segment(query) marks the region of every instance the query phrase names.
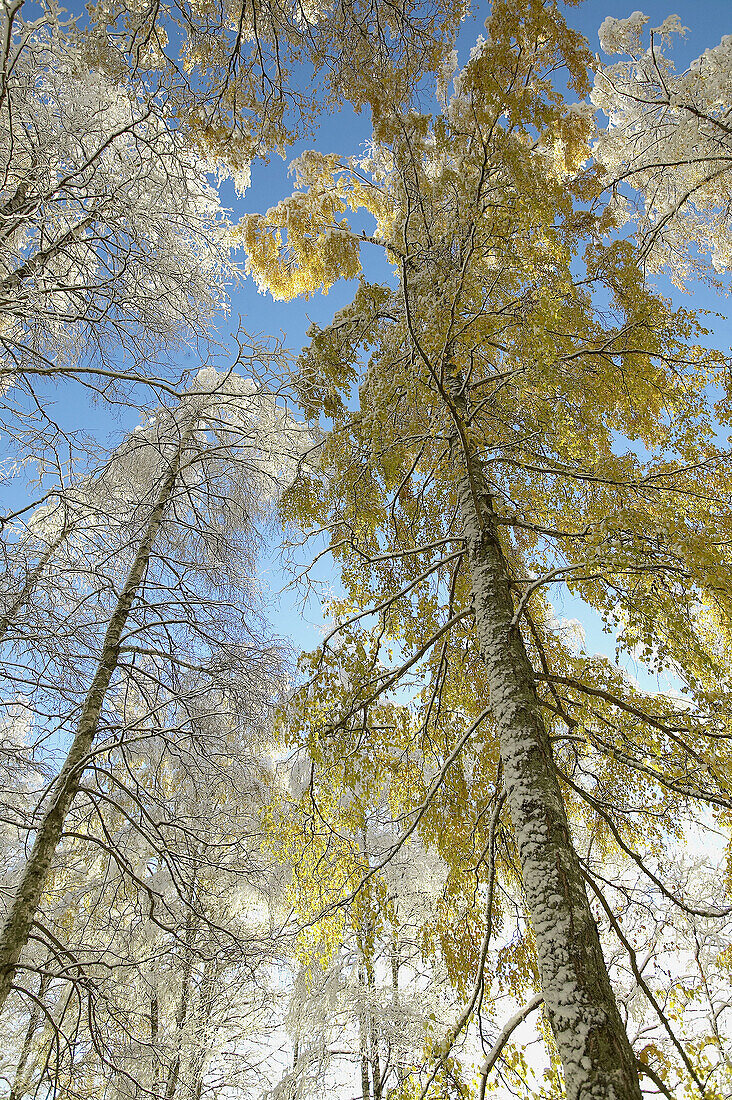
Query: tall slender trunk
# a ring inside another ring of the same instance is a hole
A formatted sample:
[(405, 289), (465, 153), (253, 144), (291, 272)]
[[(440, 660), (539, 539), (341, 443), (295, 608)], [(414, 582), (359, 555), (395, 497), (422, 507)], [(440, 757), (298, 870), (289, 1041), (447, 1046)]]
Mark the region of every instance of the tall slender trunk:
[(400, 947), (396, 928), (392, 928), (390, 962), (392, 997), (392, 1004), (396, 1007), (399, 1003), (399, 979), (400, 957)]
[(4, 638), (15, 616), (29, 600), (50, 559), (61, 544), (68, 537), (73, 527), (65, 524), (62, 530), (54, 540), (49, 544), (36, 565), (28, 574), (22, 588), (0, 619), (0, 642)]
[(382, 1092), (381, 1070), (379, 1048), (379, 1037), (378, 1028), (372, 1006), (375, 1002), (375, 978), (373, 962), (373, 955), (370, 948), (370, 941), (367, 937), (367, 952), (365, 960), (365, 972), (369, 1001), (368, 1015), (369, 1019), (369, 1042), (373, 1100), (381, 1100)]
[(21, 955), (29, 936), (49, 874), (53, 858), (61, 838), (66, 817), (80, 786), (88, 755), (93, 745), (107, 691), (119, 660), (119, 651), (125, 626), (148, 565), (150, 554), (175, 486), (183, 452), (193, 432), (192, 423), (180, 438), (126, 581), (107, 627), (96, 672), (83, 704), (77, 730), (64, 763), (50, 793), (48, 806), (39, 825), (32, 849), (0, 935), (0, 1009), (9, 994)]
[(359, 1037), (361, 1080), (361, 1094), (362, 1100), (371, 1100), (369, 1046), (368, 1042), (369, 1034), (368, 1021), (365, 1002), (366, 990), (366, 977), (362, 966), (359, 961), (358, 972), (358, 978), (362, 993), (362, 1001), (359, 1013)]
[[(63, 1025), (75, 991), (74, 981), (67, 979), (55, 1004), (49, 1004), (46, 999), (51, 984), (52, 976), (48, 975), (39, 988), (33, 1010), (37, 1023), (30, 1022), (24, 1045), (25, 1058), (22, 1078), (20, 1074), (20, 1065), (16, 1071), (15, 1080), (8, 1100), (16, 1097), (20, 1100), (31, 1092), (37, 1093), (41, 1083), (47, 1079), (51, 1050), (58, 1047), (59, 1037), (63, 1035)], [(64, 1043), (66, 1054), (72, 1067), (79, 1037), (78, 1030), (74, 1029), (71, 1035), (67, 1034)], [(65, 1095), (64, 1088), (58, 1085), (58, 1095)], [(39, 1079), (34, 1083), (33, 1079), (37, 1073)], [(57, 1083), (62, 1078), (57, 1075)]]
[[(453, 461), (460, 472), (458, 490), (460, 511), (466, 541), (478, 639), (487, 674), (491, 709), (498, 731), (506, 795), (519, 854), (525, 898), (535, 938), (545, 1007), (563, 1065), (568, 1100), (642, 1100), (636, 1062), (619, 1013), (603, 957), (597, 928), (589, 905), (579, 861), (572, 842), (565, 807), (538, 698), (533, 671), (518, 624), (515, 620), (509, 570), (499, 541), (491, 497), (481, 463), (471, 451), (464, 438), (453, 446)], [(452, 394), (457, 418), (466, 423), (466, 401), (457, 384)]]
[(197, 1046), (194, 1058), (192, 1062), (190, 1075), (195, 1084), (193, 1088), (193, 1100), (201, 1100), (204, 1083), (204, 1076), (210, 1051), (211, 1019), (213, 1012), (216, 993), (216, 983), (219, 976), (218, 961), (215, 955), (205, 963), (201, 981), (198, 1013)]
[(181, 1068), (185, 1038), (185, 1028), (188, 1021), (188, 1013), (191, 996), (191, 983), (194, 957), (193, 945), (198, 923), (195, 917), (193, 907), (196, 890), (197, 875), (194, 867), (186, 900), (187, 904), (184, 940), (184, 950), (180, 997), (176, 1015), (176, 1048), (173, 1060), (169, 1068), (165, 1092), (165, 1100), (174, 1100)]
[[(396, 1018), (400, 1005), (399, 972), (401, 961), (401, 955), (397, 927), (393, 925), (391, 934), (390, 953), (391, 999), (392, 1008)], [(398, 1084), (397, 1092), (404, 1080), (403, 1068), (400, 1064), (400, 1059), (397, 1054), (396, 1064), (393, 1064), (394, 1044), (390, 1036), (386, 1042), (386, 1067), (391, 1067), (392, 1072), (396, 1074)]]
[(42, 1003), (51, 979), (47, 973), (43, 973), (30, 1016), (22, 1048), (8, 1100), (21, 1100), (28, 1090), (28, 1076), (26, 1072), (33, 1047), (33, 1043), (42, 1015)]
[(154, 1097), (158, 1095), (160, 1065), (159, 1042), (159, 1029), (160, 1011), (157, 993), (153, 991), (150, 996), (150, 1007), (149, 1011), (150, 1029), (151, 1071), (151, 1092)]
[[(358, 937), (358, 942), (361, 964), (359, 968), (364, 994), (363, 1018), (366, 1034), (364, 1053), (367, 1065), (366, 1074), (370, 1068), (371, 1080), (371, 1092), (373, 1100), (381, 1100), (381, 1077), (378, 1030), (374, 1016), (373, 1007), (375, 1000), (375, 978), (373, 961), (374, 955), (374, 924), (372, 918), (365, 914), (361, 924), (361, 933)], [(367, 829), (365, 823), (361, 830), (361, 844), (366, 867), (370, 862)]]

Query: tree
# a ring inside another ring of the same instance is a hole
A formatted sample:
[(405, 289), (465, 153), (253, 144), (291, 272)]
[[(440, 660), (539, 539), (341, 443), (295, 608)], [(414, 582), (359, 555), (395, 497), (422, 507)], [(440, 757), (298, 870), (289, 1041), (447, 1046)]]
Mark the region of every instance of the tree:
[[(48, 739), (51, 716), (56, 715), (53, 738), (72, 734), (63, 765), (48, 785), (29, 821), (17, 824), (36, 833), (29, 858), (16, 854), (17, 880), (2, 932), (2, 1000), (6, 999), (36, 918), (69, 813), (89, 769), (98, 770), (106, 754), (125, 753), (127, 742), (165, 735), (167, 715), (175, 711), (168, 749), (177, 756), (201, 719), (198, 700), (218, 698), (222, 711), (234, 706), (256, 724), (270, 686), (272, 652), (252, 631), (245, 611), (253, 607), (250, 578), (257, 541), (255, 522), (292, 468), (302, 434), (268, 394), (233, 373), (201, 370), (194, 386), (173, 409), (161, 408), (120, 447), (106, 467), (83, 485), (81, 515), (63, 544), (62, 567), (55, 570), (54, 558), (44, 564), (44, 587), (35, 586), (33, 604), (11, 597), (15, 618), (3, 641), (10, 655), (5, 705), (15, 706), (16, 692), (22, 691), (33, 737)], [(44, 638), (28, 627), (50, 582), (62, 629)], [(49, 508), (34, 526), (49, 545), (58, 542), (59, 513)], [(144, 798), (140, 802), (143, 834), (165, 847), (165, 829), (147, 820)], [(96, 791), (95, 811), (103, 821), (105, 803), (116, 809), (115, 795)], [(124, 855), (111, 852), (124, 872)]]
[(178, 117), (205, 158), (227, 165), (243, 187), (247, 185), (252, 161), (275, 150), (282, 153), (322, 111), (349, 102), (356, 110), (385, 101), (405, 103), (425, 75), (439, 72), (467, 8), (461, 0), (408, 0), (397, 5), (379, 0), (327, 3), (225, 3), (215, 9), (196, 3), (152, 4), (142, 9), (124, 0), (106, 0), (91, 7), (92, 24), (84, 48), (92, 62), (116, 74), (122, 69), (160, 81)]
[[(308, 796), (327, 836), (334, 800), (334, 775), (347, 786), (385, 768), (402, 779), (392, 814), (426, 828), (424, 802), (438, 802), (448, 771), (457, 787), (455, 813), (439, 815), (437, 844), (446, 861), (472, 850), (475, 831), (504, 793), (515, 839), (497, 866), (509, 879), (517, 861), (530, 929), (524, 928), (524, 985), (535, 964), (569, 1097), (640, 1097), (638, 1070), (611, 987), (587, 890), (602, 889), (575, 834), (634, 859), (638, 822), (660, 841), (688, 807), (709, 806), (724, 814), (729, 802), (729, 567), (725, 512), (730, 493), (724, 454), (714, 443), (713, 414), (703, 385), (724, 359), (694, 346), (694, 317), (674, 313), (647, 289), (628, 242), (602, 240), (614, 222), (586, 211), (599, 189), (596, 171), (582, 171), (592, 121), (587, 108), (566, 108), (550, 81), (557, 66), (566, 65), (570, 85), (584, 95), (589, 56), (551, 4), (497, 5), (442, 117), (384, 112), (376, 118), (373, 154), (355, 164), (310, 152), (297, 162), (302, 192), (243, 224), (251, 272), (281, 298), (355, 273), (362, 234), (352, 233), (340, 213), (363, 206), (377, 219), (374, 235), (398, 268), (399, 289), (362, 282), (352, 305), (313, 336), (300, 364), (303, 407), (335, 421), (321, 451), (321, 475), (294, 486), (291, 516), (328, 532), (346, 593), (332, 611), (350, 652), (339, 689), (329, 643), (310, 661), (310, 680), (293, 705), (314, 762)], [(595, 608), (616, 631), (619, 650), (641, 650), (653, 668), (674, 670), (689, 702), (655, 698), (633, 687), (619, 667), (574, 653), (554, 627), (543, 590), (560, 582)], [(407, 723), (388, 716), (395, 690), (426, 682)], [(703, 1092), (702, 1074), (680, 1042), (673, 1039), (683, 1078)], [(615, 437), (641, 441), (651, 458), (620, 451)], [(354, 413), (347, 395), (359, 381), (359, 407)], [(349, 874), (344, 893), (358, 891), (359, 875)], [(484, 891), (494, 871), (476, 872)], [(647, 987), (649, 1012), (660, 1008)]]
[[(408, 109), (409, 95), (426, 71), (441, 70), (456, 10), (372, 5), (315, 10), (98, 7), (91, 33), (73, 42), (53, 25), (46, 40), (6, 8), (5, 93), (31, 51), (70, 59), (66, 75), (93, 77), (109, 99), (151, 104), (156, 123), (134, 116), (135, 140), (172, 142), (200, 176), (199, 156), (220, 158), (244, 185), (253, 155), (286, 145), (320, 103), (289, 76), (309, 53), (314, 71), (329, 74), (326, 101), (353, 85), (351, 100), (374, 110), (374, 148), (357, 163), (311, 153), (299, 159), (298, 193), (240, 227), (252, 274), (282, 298), (360, 274), (360, 246), (377, 243), (396, 266), (397, 283), (360, 284), (353, 304), (312, 337), (300, 363), (299, 392), (308, 414), (333, 418), (316, 468), (296, 483), (285, 506), (292, 521), (327, 532), (343, 571), (343, 597), (331, 606), (337, 629), (304, 664), (309, 681), (289, 700), (281, 736), (304, 753), (308, 783), (269, 816), (270, 846), (293, 871), (302, 950), (309, 948), (359, 1071), (363, 1097), (466, 1094), (472, 1069), (481, 1100), (496, 1066), (527, 1093), (532, 1087), (512, 1033), (542, 1003), (541, 1030), (553, 1029), (570, 1098), (639, 1097), (639, 1074), (656, 1088), (724, 1096), (719, 988), (727, 963), (712, 947), (729, 913), (671, 875), (658, 854), (691, 814), (724, 821), (729, 811), (730, 497), (727, 456), (716, 444), (710, 380), (724, 393), (726, 363), (696, 347), (696, 321), (648, 292), (630, 242), (605, 237), (619, 228), (617, 210), (597, 216), (603, 186), (596, 169), (583, 170), (591, 124), (588, 107), (566, 108), (551, 80), (563, 65), (580, 96), (588, 92), (586, 47), (547, 2), (494, 3), (488, 27), (437, 120)], [(51, 494), (24, 530), (16, 512), (3, 566), (10, 581), (0, 632), (8, 656), (6, 849), (20, 884), (6, 923), (6, 972), (20, 996), (6, 1003), (21, 1036), (12, 1089), (100, 1085), (121, 1096), (201, 1097), (205, 1088), (239, 1088), (231, 1063), (249, 1040), (240, 1026), (217, 1039), (217, 1005), (233, 1002), (218, 968), (224, 955), (247, 1007), (243, 931), (223, 897), (248, 852), (225, 820), (242, 805), (219, 795), (240, 733), (271, 705), (270, 655), (240, 620), (251, 594), (251, 518), (284, 468), (278, 455), (246, 462), (254, 413), (271, 412), (279, 447), (291, 451), (290, 422), (265, 397), (207, 373), (181, 399), (154, 413), (103, 468)], [(194, 301), (167, 284), (149, 319), (145, 270), (129, 302), (103, 298), (82, 245), (83, 221), (55, 228), (50, 248), (15, 256), (12, 276), (34, 291), (8, 325), (26, 381), (64, 340), (62, 372), (92, 378), (73, 343), (90, 308), (113, 340), (139, 355), (138, 372), (90, 361), (103, 395), (151, 377), (151, 331), (171, 336)], [(642, 691), (613, 661), (588, 657), (555, 622), (548, 596), (561, 585), (603, 615), (622, 652), (637, 652), (681, 689), (675, 696)], [(680, 988), (656, 988), (680, 912), (689, 917), (699, 944), (694, 993), (708, 1005), (707, 1021), (679, 1019)], [(418, 1004), (407, 1022), (389, 966), (405, 941), (450, 1004), (426, 1023), (417, 977), (407, 989)], [(394, 887), (395, 863), (409, 851), (441, 881), (415, 916)], [(295, 1059), (280, 1091), (308, 1089), (309, 1068), (339, 1056), (327, 1039), (309, 1051), (295, 1025)], [(378, 222), (372, 237), (351, 230), (346, 211), (365, 208)], [(493, 1036), (483, 1026), (506, 994), (518, 1002)], [(45, 90), (23, 117), (30, 131), (53, 97)], [(562, 1076), (554, 1059), (542, 1093), (559, 1096)], [(30, 169), (8, 198), (22, 206)], [(652, 912), (653, 938), (644, 940), (643, 908)], [(45, 88), (44, 61), (26, 84)], [(206, 1064), (213, 1044), (232, 1055)], [(22, 841), (37, 837), (28, 862)]]
[(166, 342), (203, 337), (215, 311), (225, 304), (225, 284), (234, 277), (227, 238), (227, 220), (215, 190), (208, 184), (199, 159), (170, 124), (162, 102), (139, 82), (126, 85), (84, 62), (79, 42), (50, 13), (28, 26), (21, 19), (19, 2), (3, 9), (0, 113), (0, 337), (6, 358), (2, 370), (2, 388), (25, 387), (32, 396), (34, 379), (72, 377), (83, 380), (95, 394), (112, 398), (121, 389), (154, 376), (154, 364)]
[(608, 127), (599, 133), (594, 153), (607, 172), (614, 191), (614, 207), (619, 218), (633, 218), (638, 224), (642, 256), (652, 272), (667, 266), (677, 286), (683, 288), (690, 272), (704, 272), (709, 260), (717, 274), (729, 268), (732, 254), (729, 227), (732, 198), (732, 128), (729, 118), (732, 101), (732, 55), (729, 35), (694, 61), (680, 74), (663, 51), (673, 35), (685, 32), (677, 16), (669, 16), (661, 26), (651, 31), (648, 49), (642, 47), (642, 33), (648, 17), (637, 11), (626, 20), (607, 18), (600, 29), (601, 46), (606, 53), (622, 53), (627, 59), (597, 71), (591, 101), (609, 117)]
[[(292, 1065), (278, 1085), (276, 1095), (284, 1097), (325, 1096), (349, 1081), (365, 1100), (414, 1094), (414, 1070), (448, 1027), (453, 1004), (451, 965), (457, 952), (433, 950), (435, 942), (461, 937), (459, 905), (455, 907), (448, 867), (436, 852), (423, 846), (414, 833), (393, 852), (398, 836), (388, 804), (397, 796), (384, 773), (377, 780), (364, 769), (360, 776), (335, 763), (329, 773), (330, 800), (324, 790), (314, 803), (302, 785), (314, 762), (301, 747), (286, 761), (287, 782), (276, 789), (269, 817), (270, 850), (287, 866), (286, 887), (300, 926), (300, 946), (288, 963), (292, 973), (290, 1002), (285, 1020), (293, 1045)], [(381, 874), (350, 894), (347, 905), (339, 905), (343, 886), (362, 882), (373, 865), (381, 865), (385, 853), (389, 858)], [(449, 1071), (440, 1082), (452, 1083)], [(324, 906), (329, 917), (320, 920)]]
[[(703, 861), (686, 849), (685, 838), (675, 842), (669, 837), (663, 851), (636, 841), (636, 851), (642, 858), (642, 870), (632, 861), (615, 859), (609, 854), (594, 861), (593, 880), (602, 882), (603, 904), (612, 911), (610, 919), (618, 924), (617, 937), (623, 941), (615, 975), (615, 987), (627, 1010), (628, 1026), (638, 1053), (642, 1078), (665, 1097), (698, 1094), (680, 1057), (678, 1046), (692, 1059), (705, 1095), (724, 1098), (730, 1087), (730, 1059), (723, 1021), (727, 1012), (728, 958), (730, 907), (722, 905), (715, 885), (721, 869), (707, 856)], [(658, 1008), (651, 1015), (647, 1010), (649, 991)], [(632, 904), (629, 899), (645, 896), (644, 904)]]
[(56, 941), (45, 960), (41, 945), (30, 946), (23, 959), (42, 972), (38, 997), (48, 1015), (45, 1020), (32, 1000), (23, 1029), (23, 1005), (6, 1014), (5, 1064), (17, 1099), (49, 1084), (84, 1095), (103, 1085), (115, 1097), (197, 1098), (222, 1084), (245, 1096), (262, 1081), (259, 1048), (268, 1043), (276, 1025), (276, 969), (282, 966), (283, 941), (275, 934), (280, 883), (259, 850), (261, 808), (271, 794), (272, 775), (262, 731), (252, 727), (252, 717), (223, 709), (220, 697), (198, 696), (198, 722), (189, 717), (187, 730), (177, 729), (170, 712), (163, 726), (143, 739), (144, 714), (124, 745), (92, 764), (69, 817), (42, 908), (43, 935)]

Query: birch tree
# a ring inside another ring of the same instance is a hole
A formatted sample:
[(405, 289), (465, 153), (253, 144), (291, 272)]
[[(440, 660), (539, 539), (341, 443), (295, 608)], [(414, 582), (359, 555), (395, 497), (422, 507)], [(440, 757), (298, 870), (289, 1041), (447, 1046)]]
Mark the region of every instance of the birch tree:
[[(208, 369), (199, 374), (196, 385), (174, 409), (160, 409), (124, 443), (107, 467), (86, 483), (82, 521), (67, 540), (78, 567), (66, 573), (67, 588), (54, 591), (62, 623), (70, 617), (70, 628), (44, 640), (24, 631), (31, 605), (26, 602), (4, 639), (8, 654), (5, 699), (12, 709), (17, 691), (24, 691), (24, 706), (40, 739), (70, 737), (63, 762), (29, 819), (35, 837), (28, 859), (18, 850), (14, 886), (3, 930), (3, 1001), (7, 997), (38, 912), (70, 809), (90, 767), (98, 768), (103, 754), (118, 751), (128, 737), (153, 736), (141, 727), (140, 706), (153, 730), (175, 700), (179, 723), (172, 741), (179, 742), (198, 713), (196, 699), (219, 693), (222, 707), (234, 706), (257, 722), (273, 654), (250, 630), (245, 608), (254, 614), (250, 583), (256, 537), (255, 522), (287, 473), (299, 435), (271, 399), (245, 380)], [(53, 527), (58, 517), (50, 509), (36, 524)], [(131, 727), (124, 716), (130, 707), (139, 711)], [(54, 585), (53, 562), (46, 567)]]
[[(586, 95), (588, 55), (551, 4), (496, 5), (441, 117), (385, 112), (376, 118), (373, 152), (357, 162), (310, 153), (296, 163), (302, 192), (243, 224), (251, 272), (282, 298), (358, 271), (361, 236), (341, 219), (346, 209), (366, 208), (377, 220), (371, 241), (384, 246), (398, 273), (399, 289), (362, 282), (352, 305), (313, 337), (301, 361), (301, 397), (310, 415), (324, 413), (335, 422), (321, 452), (321, 475), (294, 488), (291, 515), (328, 531), (346, 593), (333, 607), (335, 632), (351, 643), (347, 671), (339, 689), (329, 643), (308, 662), (309, 682), (294, 705), (314, 762), (309, 791), (316, 818), (327, 823), (333, 811), (332, 776), (369, 775), (381, 767), (403, 777), (393, 815), (420, 825), (453, 768), (460, 811), (431, 825), (446, 860), (456, 832), (473, 833), (504, 795), (513, 833), (501, 870), (510, 876), (517, 863), (529, 927), (524, 982), (535, 972), (570, 1098), (640, 1097), (639, 1071), (611, 985), (587, 888), (604, 893), (576, 840), (579, 829), (634, 858), (635, 828), (672, 828), (686, 808), (705, 806), (724, 814), (728, 803), (728, 562), (725, 528), (729, 497), (725, 455), (713, 444), (713, 411), (703, 388), (711, 373), (724, 387), (723, 358), (695, 347), (696, 321), (649, 293), (628, 242), (602, 240), (614, 221), (588, 214), (585, 203), (597, 193), (597, 173), (582, 171), (592, 121), (587, 108), (566, 108), (550, 77), (563, 64), (571, 88)], [(561, 583), (592, 606), (616, 633), (619, 651), (640, 652), (655, 670), (673, 670), (688, 694), (683, 706), (638, 692), (614, 663), (574, 654), (553, 626), (546, 588)], [(704, 1077), (648, 988), (648, 1007), (667, 1028), (685, 1080), (703, 1095)], [(390, 692), (424, 681), (408, 726), (389, 717)], [(648, 460), (615, 440), (642, 440)], [(349, 253), (349, 266), (330, 264), (331, 250)], [(346, 891), (359, 890), (359, 875), (347, 874)], [(367, 604), (374, 625), (358, 631)], [(357, 412), (346, 395), (360, 383)]]
[(39, 989), (33, 988), (30, 969), (21, 984), (44, 1005), (29, 1000), (25, 1016), (19, 999), (8, 1013), (3, 1067), (17, 1098), (45, 1087), (91, 1092), (103, 1082), (110, 1096), (201, 1097), (222, 1085), (246, 1096), (266, 1079), (258, 1052), (277, 1028), (275, 968), (283, 964), (283, 940), (276, 935), (280, 883), (260, 852), (261, 814), (273, 787), (265, 732), (252, 726), (252, 717), (224, 709), (220, 698), (198, 697), (198, 721), (177, 727), (171, 712), (143, 739), (144, 715), (123, 746), (92, 763), (70, 815), (43, 903), (43, 935), (55, 942), (45, 959), (41, 944), (31, 945), (23, 958), (41, 973)]
[[(343, 782), (348, 770), (331, 761), (328, 786), (334, 797), (314, 803), (302, 787), (302, 777), (313, 769), (313, 759), (300, 747), (288, 760), (289, 782), (276, 788), (269, 816), (269, 850), (291, 870), (285, 881), (285, 895), (291, 899), (301, 930), (299, 948), (293, 951), (286, 965), (292, 973), (290, 998), (285, 1023), (292, 1042), (291, 1066), (276, 1087), (275, 1096), (323, 1096), (342, 1086), (352, 1088), (365, 1100), (414, 1094), (414, 1077), (424, 1059), (424, 1051), (441, 1040), (455, 1005), (451, 966), (460, 950), (432, 950), (434, 943), (461, 939), (460, 921), (466, 916), (454, 896), (448, 866), (434, 849), (423, 846), (415, 834), (392, 853), (397, 834), (388, 804), (395, 797), (383, 772), (378, 779), (360, 767)], [(383, 872), (339, 906), (344, 883), (359, 882), (387, 854), (389, 858)], [(452, 1088), (450, 1071), (442, 1073), (440, 1083)], [(314, 695), (309, 702), (317, 708), (320, 700)]]

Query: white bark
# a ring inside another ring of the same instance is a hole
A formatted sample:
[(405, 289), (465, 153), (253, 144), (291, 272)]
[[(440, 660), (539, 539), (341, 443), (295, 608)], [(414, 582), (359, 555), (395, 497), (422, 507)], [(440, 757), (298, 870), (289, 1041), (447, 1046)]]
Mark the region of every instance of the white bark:
[[(508, 569), (494, 521), (492, 503), (480, 462), (466, 447), (454, 445), (455, 461), (463, 466), (457, 490), (467, 547), (479, 643), (487, 671), (491, 708), (498, 731), (506, 795), (521, 863), (524, 894), (535, 938), (545, 1007), (563, 1064), (568, 1100), (642, 1100), (635, 1059), (617, 1007), (568, 824), (564, 803), (534, 681), (533, 671), (515, 615)], [(458, 413), (465, 400), (459, 394), (455, 401)]]

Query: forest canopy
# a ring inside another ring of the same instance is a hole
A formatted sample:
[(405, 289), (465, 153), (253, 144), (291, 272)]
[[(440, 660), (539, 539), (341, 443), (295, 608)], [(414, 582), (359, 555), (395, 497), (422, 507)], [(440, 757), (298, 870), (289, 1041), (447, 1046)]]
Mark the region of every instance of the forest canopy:
[[(308, 1100), (333, 1094), (346, 1100), (639, 1100), (643, 1097), (725, 1100), (732, 1091), (732, 847), (732, 393), (722, 310), (732, 252), (732, 35), (690, 60), (678, 14), (609, 16), (596, 1), (496, 0), (473, 8), (445, 0), (132, 4), (103, 0), (82, 12), (9, 0), (0, 9), (0, 485), (0, 835), (4, 868), (0, 894), (0, 1087), (9, 1100)], [(301, 336), (298, 301), (315, 314)]]

